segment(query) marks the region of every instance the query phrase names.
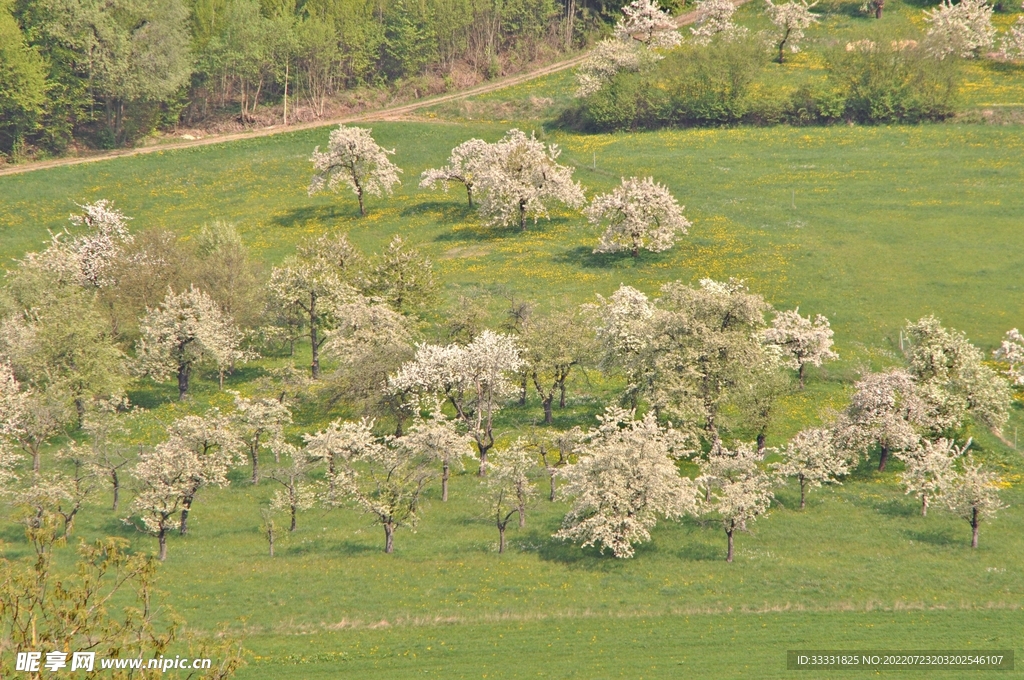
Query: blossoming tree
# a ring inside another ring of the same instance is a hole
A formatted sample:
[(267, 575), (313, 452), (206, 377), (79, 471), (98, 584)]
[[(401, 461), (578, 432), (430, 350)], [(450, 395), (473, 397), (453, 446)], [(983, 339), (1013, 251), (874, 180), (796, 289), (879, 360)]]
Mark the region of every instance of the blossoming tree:
[(391, 194), (395, 185), (401, 184), (397, 174), (403, 172), (387, 158), (396, 151), (384, 149), (373, 138), (370, 129), (342, 125), (331, 132), (327, 150), (322, 152), (316, 147), (311, 158), (315, 172), (307, 193), (311, 195), (327, 190), (337, 191), (340, 185), (345, 185), (357, 196), (361, 216), (365, 216), (364, 195), (368, 194), (380, 197), (385, 193)]

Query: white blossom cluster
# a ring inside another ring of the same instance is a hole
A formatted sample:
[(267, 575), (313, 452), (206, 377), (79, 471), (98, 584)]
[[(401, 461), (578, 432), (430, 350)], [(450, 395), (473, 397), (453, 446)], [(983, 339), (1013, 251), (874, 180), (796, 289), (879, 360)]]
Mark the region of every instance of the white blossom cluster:
[(113, 275), (111, 271), (114, 261), (125, 246), (133, 243), (133, 237), (128, 231), (127, 222), (131, 219), (113, 207), (110, 201), (103, 199), (91, 204), (80, 205), (85, 214), (69, 216), (72, 224), (88, 228), (88, 233), (75, 237), (68, 244), (78, 260), (83, 282), (98, 287), (105, 287), (114, 284)]
[(513, 515), (518, 515), (518, 524), (520, 528), (525, 526), (527, 508), (537, 496), (536, 487), (530, 475), (537, 467), (537, 460), (525, 439), (519, 438), (512, 445), (498, 453), (489, 465), (485, 489), (484, 501), (492, 515), (499, 532), (499, 553), (503, 553), (506, 547), (505, 530)]
[(988, 0), (962, 0), (955, 4), (948, 0), (943, 0), (942, 4), (931, 10), (925, 10), (925, 22), (929, 24), (925, 41), (925, 46), (929, 54), (940, 60), (951, 55), (967, 58), (975, 56), (981, 49), (990, 47), (994, 42), (996, 31), (992, 23), (993, 7), (988, 4)]
[(954, 463), (965, 454), (970, 445), (970, 439), (964, 446), (958, 447), (951, 439), (941, 438), (936, 441), (924, 440), (918, 449), (901, 453), (900, 457), (905, 461), (905, 469), (899, 479), (908, 494), (912, 494), (921, 501), (922, 516), (927, 515), (928, 508), (933, 501), (941, 497), (943, 493), (954, 481), (956, 474)]
[(656, 0), (635, 0), (623, 8), (623, 15), (616, 24), (613, 38), (600, 41), (576, 71), (577, 86), (576, 97), (586, 97), (597, 91), (619, 71), (638, 71), (661, 59), (659, 49), (670, 49), (679, 45), (682, 39), (671, 16), (660, 8)]
[(955, 475), (944, 491), (944, 498), (949, 511), (970, 523), (972, 530), (972, 548), (977, 548), (980, 522), (993, 518), (1001, 510), (1007, 507), (999, 498), (999, 489), (1002, 481), (999, 475), (985, 470), (969, 453), (963, 460), (960, 473)]
[(770, 327), (762, 333), (766, 343), (776, 346), (781, 349), (785, 365), (799, 371), (800, 383), (803, 387), (806, 365), (820, 366), (826, 361), (838, 359), (838, 354), (833, 351), (833, 333), (827, 318), (819, 314), (813, 319), (801, 316), (798, 309), (779, 312), (774, 318)]
[(435, 188), (439, 183), (447, 194), (450, 183), (462, 183), (466, 188), (469, 206), (473, 207), (473, 191), (480, 177), (482, 177), (493, 160), (493, 146), (484, 141), (474, 138), (461, 143), (452, 150), (447, 165), (440, 168), (429, 168), (421, 174), (420, 188)]
[(720, 36), (728, 40), (733, 40), (745, 36), (748, 32), (747, 28), (737, 25), (731, 20), (738, 6), (730, 0), (701, 0), (697, 5), (698, 18), (695, 27), (690, 29), (695, 43), (699, 45), (709, 45), (715, 37)]
[(311, 158), (315, 173), (308, 190), (310, 196), (326, 189), (336, 191), (340, 185), (345, 185), (358, 196), (361, 214), (365, 214), (363, 199), (366, 193), (379, 197), (386, 193), (391, 194), (395, 185), (401, 184), (398, 174), (403, 172), (387, 158), (396, 151), (384, 149), (373, 138), (370, 129), (341, 125), (331, 132), (327, 150), (321, 153), (319, 145), (315, 148)]
[(770, 0), (766, 0), (768, 17), (771, 22), (775, 27), (775, 38), (779, 53), (779, 58), (782, 62), (784, 50), (788, 49), (792, 54), (800, 51), (799, 43), (804, 38), (804, 31), (819, 20), (817, 16), (810, 11), (818, 2), (808, 4), (807, 0), (792, 0), (784, 4), (775, 4)]
[(597, 431), (588, 434), (578, 450), (578, 461), (557, 472), (566, 481), (560, 493), (574, 502), (555, 537), (579, 543), (585, 546), (596, 545), (603, 551), (609, 548), (616, 557), (625, 558), (634, 555), (634, 544), (650, 541), (650, 530), (656, 525), (658, 517), (678, 518), (685, 514), (697, 514), (696, 485), (688, 478), (680, 476), (673, 459), (686, 454), (687, 439), (676, 430), (660, 427), (652, 412), (638, 420), (633, 413), (617, 407), (607, 407)]
[(819, 487), (824, 484), (839, 484), (839, 478), (844, 476), (850, 471), (851, 461), (835, 444), (833, 432), (829, 429), (820, 427), (802, 430), (789, 442), (783, 452), (784, 460), (772, 466), (778, 474), (788, 477), (796, 477), (801, 489), (801, 509), (805, 506), (806, 489)]
[(728, 540), (727, 561), (732, 562), (734, 554), (734, 536), (737, 531), (747, 531), (749, 524), (768, 512), (774, 496), (772, 476), (763, 470), (760, 465), (765, 454), (751, 444), (741, 443), (733, 451), (723, 447), (712, 450), (706, 459), (700, 461), (701, 475), (695, 480), (704, 497), (702, 514), (718, 520), (722, 525)]
[(1000, 52), (1001, 56), (1005, 59), (1016, 60), (1024, 60), (1024, 17), (1019, 17), (1015, 23), (1008, 30), (1001, 41)]
[(641, 249), (653, 252), (661, 252), (672, 247), (679, 235), (685, 235), (690, 223), (683, 215), (683, 209), (665, 186), (657, 183), (651, 177), (643, 178), (622, 178), (620, 185), (611, 192), (594, 197), (584, 213), (594, 226), (607, 225), (594, 253), (629, 250), (635, 258)]
[(1024, 336), (1015, 328), (1007, 332), (1000, 346), (994, 353), (995, 359), (1009, 365), (1005, 373), (1015, 385), (1024, 385)]

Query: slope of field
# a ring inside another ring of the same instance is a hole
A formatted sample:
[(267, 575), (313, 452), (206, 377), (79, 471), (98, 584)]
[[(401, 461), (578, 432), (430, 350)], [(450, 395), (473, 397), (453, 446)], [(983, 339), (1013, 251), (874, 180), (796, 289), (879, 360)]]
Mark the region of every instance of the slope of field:
[[(566, 506), (540, 501), (503, 556), (496, 553), (497, 535), (473, 497), (478, 480), (471, 473), (456, 476), (448, 505), (431, 489), (419, 531), (398, 533), (395, 555), (383, 555), (380, 531), (351, 510), (308, 511), (272, 560), (258, 531), (260, 504), (274, 491), (269, 482), (253, 489), (239, 469), (229, 490), (207, 490), (197, 503), (189, 537), (173, 537), (161, 584), (193, 629), (209, 630), (226, 621), (254, 654), (242, 678), (411, 677), (444, 673), (453, 677), (804, 677), (784, 670), (789, 648), (1021, 648), (1024, 599), (1024, 502), (1021, 455), (986, 433), (977, 433), (979, 455), (1006, 475), (1009, 510), (982, 531), (981, 548), (969, 550), (969, 525), (936, 510), (926, 519), (896, 485), (897, 468), (881, 476), (865, 465), (840, 488), (815, 493), (801, 512), (794, 489), (782, 490), (773, 513), (737, 539), (737, 562), (726, 565), (721, 528), (692, 521), (661, 524), (633, 560), (619, 560), (552, 540)], [(496, 140), (507, 124), (375, 123), (374, 132), (404, 169), (403, 186), (389, 200), (370, 199), (368, 217), (360, 219), (351, 195), (307, 197), (310, 149), (327, 141), (324, 129), (0, 178), (0, 255), (6, 261), (40, 245), (80, 203), (108, 197), (134, 219), (133, 229), (161, 227), (192, 235), (204, 222), (235, 221), (249, 244), (268, 262), (278, 262), (304, 235), (340, 228), (368, 251), (401, 234), (435, 260), (448, 300), (463, 292), (508, 290), (548, 305), (586, 302), (625, 283), (654, 293), (665, 280), (740, 277), (775, 304), (830, 316), (843, 361), (814, 374), (806, 392), (790, 397), (771, 442), (780, 443), (830, 405), (839, 407), (858, 368), (894, 362), (900, 323), (933, 312), (990, 350), (1008, 328), (1024, 324), (1020, 227), (1024, 209), (1021, 129), (991, 126), (854, 127), (703, 130), (597, 136), (551, 134), (591, 194), (612, 187), (622, 175), (655, 175), (683, 202), (694, 227), (677, 249), (633, 259), (591, 253), (597, 234), (579, 215), (561, 211), (522, 232), (486, 227), (464, 206), (464, 193), (417, 190), (421, 170), (442, 163), (451, 147), (472, 135)], [(231, 401), (203, 374), (191, 404), (177, 405), (172, 385), (142, 387), (131, 394), (161, 418)], [(126, 528), (100, 497), (79, 519), (78, 536), (122, 535), (147, 552), (155, 542)], [(578, 380), (557, 425), (590, 424), (608, 388)], [(505, 409), (499, 428), (505, 442), (539, 416), (538, 405)], [(250, 381), (274, 358), (233, 375), (228, 386), (251, 392)], [(9, 557), (27, 551), (16, 526), (2, 529)], [(292, 436), (338, 413), (301, 414)], [(1017, 407), (1007, 435), (1024, 422)]]

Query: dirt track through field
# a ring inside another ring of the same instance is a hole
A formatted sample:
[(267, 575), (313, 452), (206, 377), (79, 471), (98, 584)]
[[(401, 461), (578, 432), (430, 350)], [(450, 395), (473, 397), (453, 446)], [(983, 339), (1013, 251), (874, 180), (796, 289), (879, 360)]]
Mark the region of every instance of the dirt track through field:
[[(396, 120), (416, 111), (443, 103), (461, 100), (514, 86), (575, 67), (588, 57), (587, 53), (531, 71), (457, 92), (418, 100), (414, 102), (341, 117), (290, 125), (276, 125), (254, 130), (208, 136), (204, 138), (108, 152), (82, 157), (65, 158), (8, 166), (0, 166), (0, 176), (18, 174), (39, 170), (108, 160), (158, 152), (212, 145), (346, 123)], [(697, 10), (676, 17), (676, 24), (681, 27), (696, 22)], [(739, 0), (733, 4), (738, 6), (748, 0)]]

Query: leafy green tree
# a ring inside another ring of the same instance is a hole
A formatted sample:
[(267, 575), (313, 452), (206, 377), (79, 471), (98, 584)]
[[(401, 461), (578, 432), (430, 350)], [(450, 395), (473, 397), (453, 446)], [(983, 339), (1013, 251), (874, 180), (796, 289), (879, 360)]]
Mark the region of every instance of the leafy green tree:
[(45, 108), (48, 85), (46, 63), (39, 51), (29, 46), (11, 12), (11, 0), (0, 0), (0, 154), (8, 154), (16, 158), (24, 146), (26, 134), (36, 129)]

